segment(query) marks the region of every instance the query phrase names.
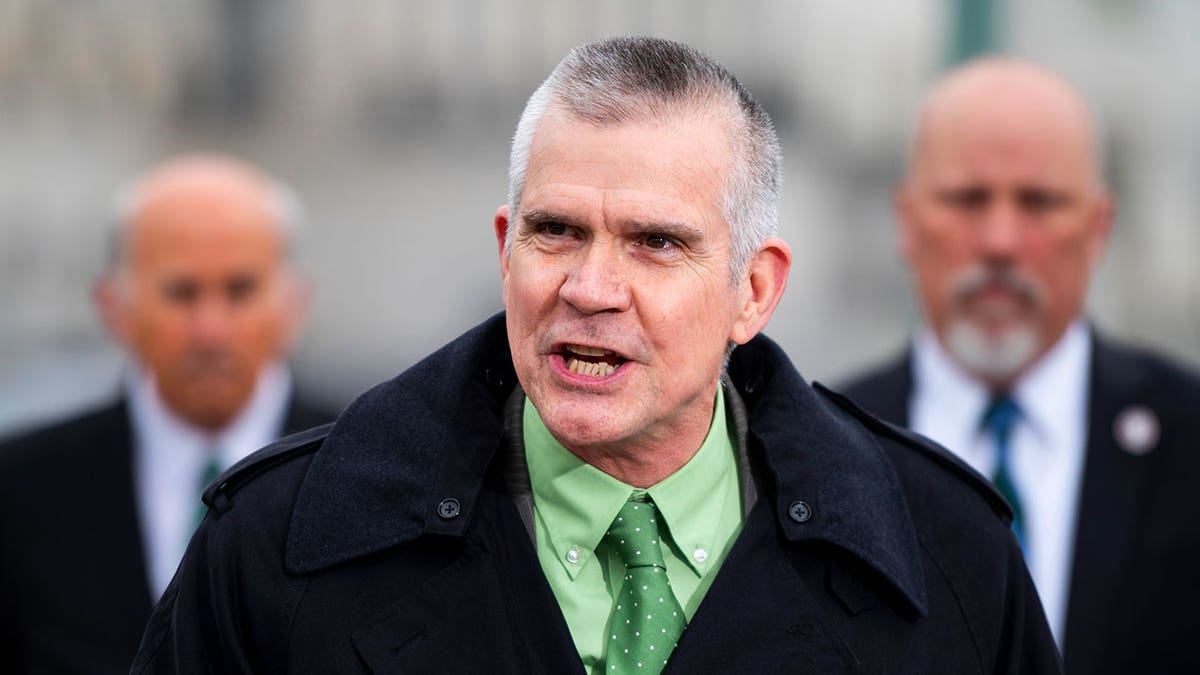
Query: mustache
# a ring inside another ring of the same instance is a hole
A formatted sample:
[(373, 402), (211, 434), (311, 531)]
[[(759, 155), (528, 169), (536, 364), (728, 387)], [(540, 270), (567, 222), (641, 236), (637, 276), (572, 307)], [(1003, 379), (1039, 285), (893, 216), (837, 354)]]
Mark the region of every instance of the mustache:
[(973, 296), (986, 290), (999, 288), (1013, 293), (1024, 303), (1034, 306), (1041, 306), (1043, 295), (1040, 287), (1036, 282), (1009, 266), (993, 266), (977, 265), (963, 272), (954, 282), (952, 289), (952, 296), (957, 303), (966, 302)]

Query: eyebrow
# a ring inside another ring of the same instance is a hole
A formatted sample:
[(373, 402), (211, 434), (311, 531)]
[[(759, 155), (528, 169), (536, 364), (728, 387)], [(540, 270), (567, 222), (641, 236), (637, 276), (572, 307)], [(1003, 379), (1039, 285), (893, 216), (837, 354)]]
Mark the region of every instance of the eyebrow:
[[(621, 232), (653, 233), (668, 236), (683, 242), (693, 242), (702, 239), (704, 234), (700, 228), (681, 221), (664, 221), (658, 222), (636, 221), (625, 221), (617, 224), (616, 229)], [(586, 228), (589, 224), (584, 220), (556, 212), (538, 209), (531, 209), (520, 213), (521, 221), (533, 224), (539, 224), (552, 222), (559, 223), (575, 227)]]
[(522, 222), (527, 222), (533, 224), (538, 224), (554, 222), (577, 227), (583, 227), (586, 225), (585, 221), (563, 214), (539, 209), (524, 210), (519, 214)]

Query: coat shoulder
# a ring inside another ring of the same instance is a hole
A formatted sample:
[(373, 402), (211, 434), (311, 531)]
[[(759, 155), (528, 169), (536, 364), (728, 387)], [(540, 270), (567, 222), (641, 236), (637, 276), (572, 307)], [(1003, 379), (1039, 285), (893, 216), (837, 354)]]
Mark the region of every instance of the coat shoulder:
[(204, 503), (221, 515), (230, 510), (234, 500), (244, 493), (253, 490), (260, 482), (270, 484), (273, 489), (287, 486), (297, 490), (304, 475), (304, 471), (288, 470), (298, 464), (307, 467), (312, 455), (321, 447), (333, 423), (329, 423), (281, 438), (246, 457), (228, 469), (206, 488), (202, 496)]
[(60, 475), (63, 468), (100, 453), (113, 446), (127, 444), (129, 432), (127, 412), (123, 402), (88, 411), (44, 426), (18, 432), (0, 441), (0, 475), (17, 480), (25, 480), (35, 474)]
[(1143, 384), (1145, 389), (1160, 392), (1166, 397), (1193, 408), (1200, 399), (1200, 371), (1172, 357), (1134, 345), (1097, 338), (1095, 359), (1097, 364), (1109, 370), (1116, 370), (1126, 380)]
[(1012, 520), (1011, 508), (990, 482), (950, 451), (928, 438), (901, 426), (880, 418), (862, 408), (852, 399), (817, 382), (813, 388), (857, 420), (878, 437), (912, 451), (908, 454), (919, 459), (918, 465), (937, 473), (952, 476), (956, 482), (982, 499), (995, 514), (1007, 524)]

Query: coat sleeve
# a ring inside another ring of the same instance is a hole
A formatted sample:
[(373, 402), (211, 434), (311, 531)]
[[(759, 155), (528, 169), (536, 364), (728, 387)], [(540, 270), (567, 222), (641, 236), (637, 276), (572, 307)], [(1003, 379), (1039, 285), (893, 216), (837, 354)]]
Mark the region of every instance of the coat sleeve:
[(1015, 537), (1009, 537), (1005, 604), (1001, 635), (995, 652), (997, 656), (993, 672), (997, 675), (1028, 675), (1058, 674), (1063, 672), (1062, 661), (1047, 621), (1038, 595)]
[(131, 675), (176, 673), (192, 675), (254, 673), (240, 626), (242, 622), (237, 590), (232, 583), (238, 576), (229, 567), (229, 552), (214, 544), (214, 519), (209, 515), (193, 537), (175, 575), (153, 611), (131, 670)]

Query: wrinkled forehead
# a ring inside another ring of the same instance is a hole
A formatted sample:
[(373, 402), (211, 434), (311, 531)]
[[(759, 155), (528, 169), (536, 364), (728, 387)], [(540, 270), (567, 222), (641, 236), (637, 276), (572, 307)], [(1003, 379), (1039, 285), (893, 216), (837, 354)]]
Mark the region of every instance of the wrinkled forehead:
[(709, 111), (681, 111), (676, 114), (607, 122), (581, 119), (562, 109), (551, 109), (541, 120), (532, 144), (528, 168), (527, 199), (522, 200), (521, 211), (525, 210), (547, 184), (556, 185), (583, 176), (596, 188), (630, 188), (690, 202), (695, 206), (719, 207), (724, 197), (735, 152), (727, 118)]

